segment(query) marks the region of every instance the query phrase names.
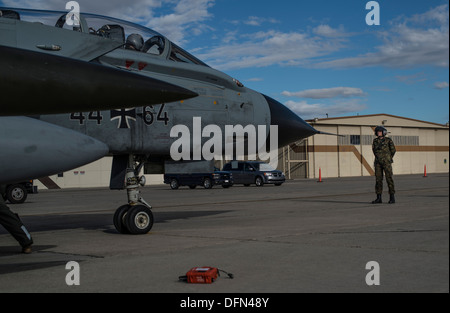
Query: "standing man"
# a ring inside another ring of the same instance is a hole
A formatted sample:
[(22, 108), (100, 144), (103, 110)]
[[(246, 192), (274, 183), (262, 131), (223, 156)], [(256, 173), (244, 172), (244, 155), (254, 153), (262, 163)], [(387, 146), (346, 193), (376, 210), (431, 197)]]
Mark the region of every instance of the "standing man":
[(395, 203), (395, 188), (393, 178), (393, 173), (392, 168), (393, 158), (396, 152), (396, 149), (392, 139), (387, 137), (386, 138), (387, 132), (386, 128), (382, 126), (378, 126), (375, 130), (375, 135), (376, 137), (373, 142), (372, 149), (375, 156), (375, 165), (376, 186), (375, 188), (377, 196), (376, 200), (373, 201), (372, 204), (377, 204), (382, 203), (383, 179), (383, 173), (385, 174), (387, 183), (388, 184), (390, 197), (389, 203), (391, 204)]
[(0, 223), (19, 243), (22, 247), (22, 252), (29, 255), (32, 251), (31, 247), (33, 243), (31, 236), (21, 221), (17, 214), (14, 214), (6, 205), (3, 198), (4, 191), (3, 193), (4, 186), (0, 186)]

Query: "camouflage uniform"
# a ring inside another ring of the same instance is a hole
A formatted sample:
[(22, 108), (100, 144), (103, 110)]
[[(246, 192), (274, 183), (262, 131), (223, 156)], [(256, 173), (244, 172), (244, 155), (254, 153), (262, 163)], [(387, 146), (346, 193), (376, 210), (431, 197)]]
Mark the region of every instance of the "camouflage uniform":
[(376, 185), (375, 190), (377, 195), (381, 195), (383, 191), (383, 171), (386, 176), (386, 180), (389, 188), (389, 194), (394, 196), (395, 192), (395, 188), (393, 178), (393, 173), (392, 168), (393, 158), (396, 152), (395, 146), (391, 138), (385, 137), (377, 138), (373, 141), (372, 149), (375, 156), (375, 167)]

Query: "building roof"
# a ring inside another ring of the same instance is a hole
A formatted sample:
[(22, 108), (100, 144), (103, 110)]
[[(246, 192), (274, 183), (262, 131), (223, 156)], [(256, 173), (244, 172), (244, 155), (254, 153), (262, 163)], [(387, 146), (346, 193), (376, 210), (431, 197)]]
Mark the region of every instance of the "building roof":
[(387, 114), (381, 113), (383, 114), (363, 115), (343, 117), (326, 118), (306, 120), (309, 124), (324, 125), (343, 125), (366, 126), (371, 126), (384, 125), (387, 127), (391, 126), (402, 127), (427, 128), (449, 129), (449, 126), (447, 125), (424, 121), (403, 117)]

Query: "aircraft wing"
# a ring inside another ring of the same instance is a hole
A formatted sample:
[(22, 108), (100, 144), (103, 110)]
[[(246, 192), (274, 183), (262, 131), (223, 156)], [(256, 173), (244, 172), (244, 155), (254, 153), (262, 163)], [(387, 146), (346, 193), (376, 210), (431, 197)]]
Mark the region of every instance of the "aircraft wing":
[(29, 22), (11, 18), (0, 18), (0, 116), (68, 113), (77, 112), (88, 112), (167, 103), (195, 97), (197, 94), (181, 87), (152, 78), (111, 67), (101, 65), (91, 61), (124, 45), (123, 41), (115, 40), (77, 31), (68, 30), (58, 26), (51, 26), (36, 22)]
[(0, 116), (46, 114), (81, 112), (86, 112), (124, 108), (173, 102), (198, 96), (194, 92), (178, 86), (155, 79), (122, 70), (93, 63), (32, 51), (8, 47), (0, 46), (0, 92), (1, 96), (0, 109)]

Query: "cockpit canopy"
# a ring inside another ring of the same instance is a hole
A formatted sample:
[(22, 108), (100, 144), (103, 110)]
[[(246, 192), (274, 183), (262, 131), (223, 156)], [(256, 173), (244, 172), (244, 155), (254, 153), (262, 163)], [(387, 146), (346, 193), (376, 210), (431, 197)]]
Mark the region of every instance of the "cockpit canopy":
[[(205, 66), (207, 65), (166, 38), (157, 32), (149, 28), (133, 23), (114, 18), (98, 15), (81, 13), (79, 22), (72, 25), (66, 21), (69, 12), (20, 9), (0, 8), (0, 18), (6, 18), (41, 24), (86, 33), (111, 39), (123, 43), (123, 49), (126, 49), (141, 53), (147, 53), (151, 55), (167, 58), (168, 60)], [(142, 44), (138, 43), (142, 40)]]

